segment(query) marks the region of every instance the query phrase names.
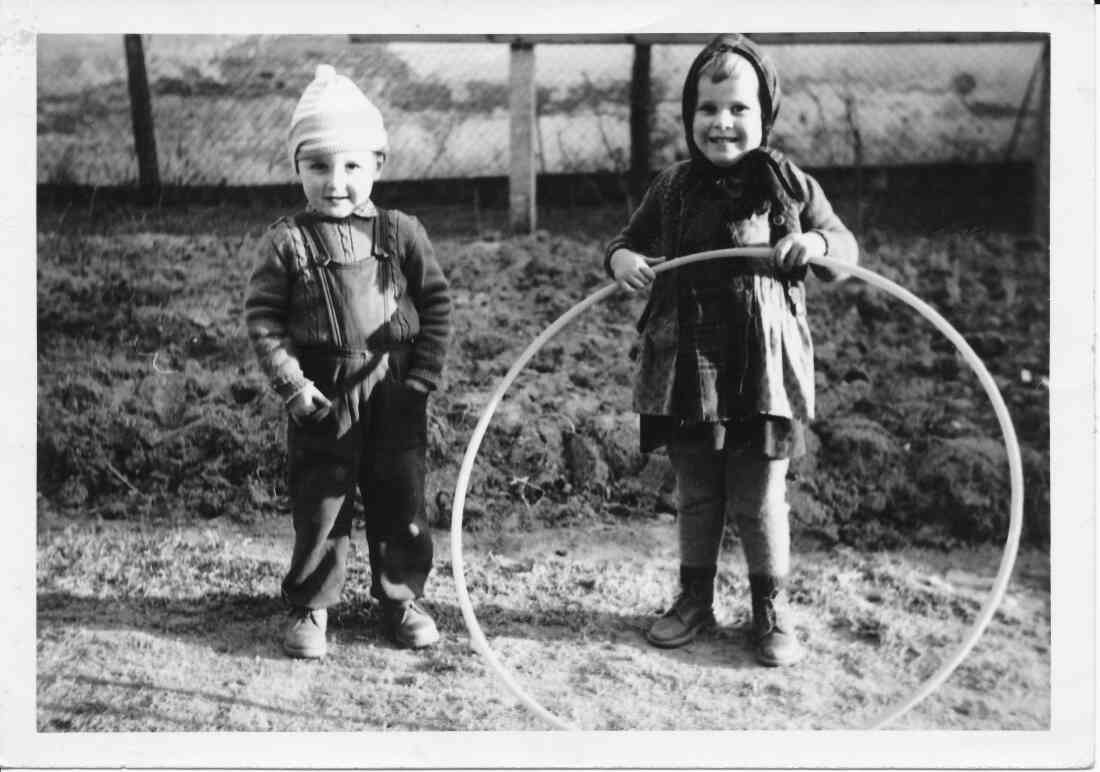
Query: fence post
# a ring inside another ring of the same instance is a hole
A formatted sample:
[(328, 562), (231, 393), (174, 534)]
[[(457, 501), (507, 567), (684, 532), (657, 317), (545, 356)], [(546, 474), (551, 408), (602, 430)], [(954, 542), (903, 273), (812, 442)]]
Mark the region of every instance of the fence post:
[(1038, 145), (1035, 162), (1032, 231), (1034, 236), (1044, 244), (1049, 241), (1050, 215), (1050, 182), (1049, 177), (1050, 155), (1050, 90), (1051, 54), (1049, 35), (1043, 43), (1038, 83), (1039, 89), (1038, 112)]
[(630, 170), (630, 182), (631, 209), (638, 204), (645, 192), (649, 180), (651, 103), (651, 46), (647, 44), (635, 44), (630, 95), (630, 145), (631, 149)]
[(160, 182), (150, 95), (141, 35), (137, 34), (125, 34), (124, 40), (135, 147), (138, 162), (139, 182), (142, 200), (146, 203), (155, 202), (160, 190)]
[(536, 193), (535, 140), (536, 102), (534, 48), (533, 43), (511, 43), (510, 62), (510, 95), (509, 100), (510, 118), (509, 189), (510, 224), (513, 233), (531, 233), (536, 227)]

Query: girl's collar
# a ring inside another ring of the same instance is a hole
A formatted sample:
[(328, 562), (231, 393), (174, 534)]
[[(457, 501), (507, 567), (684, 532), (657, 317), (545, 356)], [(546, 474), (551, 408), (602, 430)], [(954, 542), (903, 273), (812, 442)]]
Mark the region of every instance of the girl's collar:
[(742, 178), (753, 168), (758, 155), (765, 152), (761, 146), (747, 151), (736, 159), (734, 163), (728, 166), (719, 166), (712, 163), (700, 153), (693, 153), (690, 160), (692, 169), (700, 178), (711, 180), (722, 180)]

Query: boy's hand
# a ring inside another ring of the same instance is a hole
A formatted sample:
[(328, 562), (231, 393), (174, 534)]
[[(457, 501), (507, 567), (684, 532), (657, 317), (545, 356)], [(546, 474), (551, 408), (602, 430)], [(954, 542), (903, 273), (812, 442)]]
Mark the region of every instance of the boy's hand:
[(613, 253), (610, 262), (610, 266), (614, 279), (622, 290), (631, 293), (645, 288), (653, 281), (655, 274), (651, 266), (656, 265), (663, 262), (663, 258), (648, 258), (629, 249), (621, 248)]
[(812, 257), (824, 257), (826, 245), (823, 236), (812, 231), (803, 233), (789, 234), (781, 239), (775, 245), (773, 255), (776, 266), (782, 271), (789, 271), (807, 264)]
[(315, 385), (309, 384), (293, 397), (287, 405), (291, 419), (300, 424), (304, 420), (313, 422), (320, 421), (328, 416), (332, 407), (331, 403)]
[(404, 381), (405, 386), (421, 393), (425, 394), (430, 391), (429, 387), (422, 381), (416, 378), (406, 378)]

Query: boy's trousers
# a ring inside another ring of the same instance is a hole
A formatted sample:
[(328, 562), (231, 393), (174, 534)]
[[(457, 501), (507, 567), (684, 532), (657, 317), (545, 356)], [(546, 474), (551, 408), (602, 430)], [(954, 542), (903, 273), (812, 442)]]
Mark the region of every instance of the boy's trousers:
[(354, 490), (358, 485), (365, 509), (366, 533), (372, 577), (370, 594), (381, 600), (406, 601), (420, 596), (431, 567), (433, 548), (424, 502), (427, 434), (426, 395), (403, 384), (408, 358), (408, 349), (393, 350), (386, 356), (363, 350), (345, 349), (340, 351), (300, 353), (304, 374), (333, 402), (330, 414), (321, 421), (290, 422), (288, 430), (288, 480), (293, 509), (295, 544), (290, 568), (282, 584), (284, 600), (297, 607), (324, 608), (337, 602), (346, 577), (346, 562), (352, 528)]
[(789, 570), (789, 509), (786, 499), (786, 474), (790, 459), (774, 459), (762, 455), (733, 451), (715, 451), (710, 437), (699, 440), (677, 440), (668, 444), (669, 457), (676, 473), (679, 502), (679, 524), (681, 563), (688, 566), (715, 566), (720, 552), (724, 524), (728, 521), (736, 524), (750, 573), (784, 578)]

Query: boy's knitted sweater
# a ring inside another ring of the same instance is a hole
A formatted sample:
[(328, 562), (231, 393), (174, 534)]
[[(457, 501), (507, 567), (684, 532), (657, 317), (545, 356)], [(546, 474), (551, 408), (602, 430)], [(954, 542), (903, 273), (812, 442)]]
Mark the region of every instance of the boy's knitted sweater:
[(410, 346), (411, 358), (407, 377), (417, 378), (431, 388), (438, 387), (451, 330), (449, 288), (424, 228), (416, 218), (399, 211), (369, 208), (340, 220), (323, 217), (309, 211), (280, 219), (268, 228), (262, 253), (250, 277), (245, 298), (245, 320), (250, 338), (262, 368), (280, 397), (288, 399), (308, 384), (296, 354), (305, 349), (337, 349), (350, 343), (335, 339), (325, 300), (326, 284), (317, 273), (327, 258), (340, 265), (370, 260), (378, 281), (369, 296), (340, 300), (358, 305), (358, 316), (377, 328), (365, 331), (371, 349), (387, 350), (399, 346)]
[[(716, 260), (658, 274), (638, 326), (642, 343), (634, 393), (634, 410), (644, 415), (677, 417), (685, 424), (708, 423), (766, 415), (805, 420), (813, 419), (814, 384), (812, 343), (806, 316), (803, 282), (805, 268), (781, 275), (770, 260)], [(610, 274), (610, 256), (619, 248), (668, 259), (699, 251), (741, 246), (773, 245), (787, 233), (815, 231), (825, 240), (829, 257), (854, 264), (858, 255), (855, 239), (834, 212), (819, 184), (775, 150), (762, 148), (747, 155), (743, 163), (744, 174), (733, 174), (718, 181), (699, 175), (690, 161), (675, 164), (659, 173), (623, 231), (608, 246), (604, 263)], [(814, 272), (828, 281), (833, 275), (815, 264)]]

